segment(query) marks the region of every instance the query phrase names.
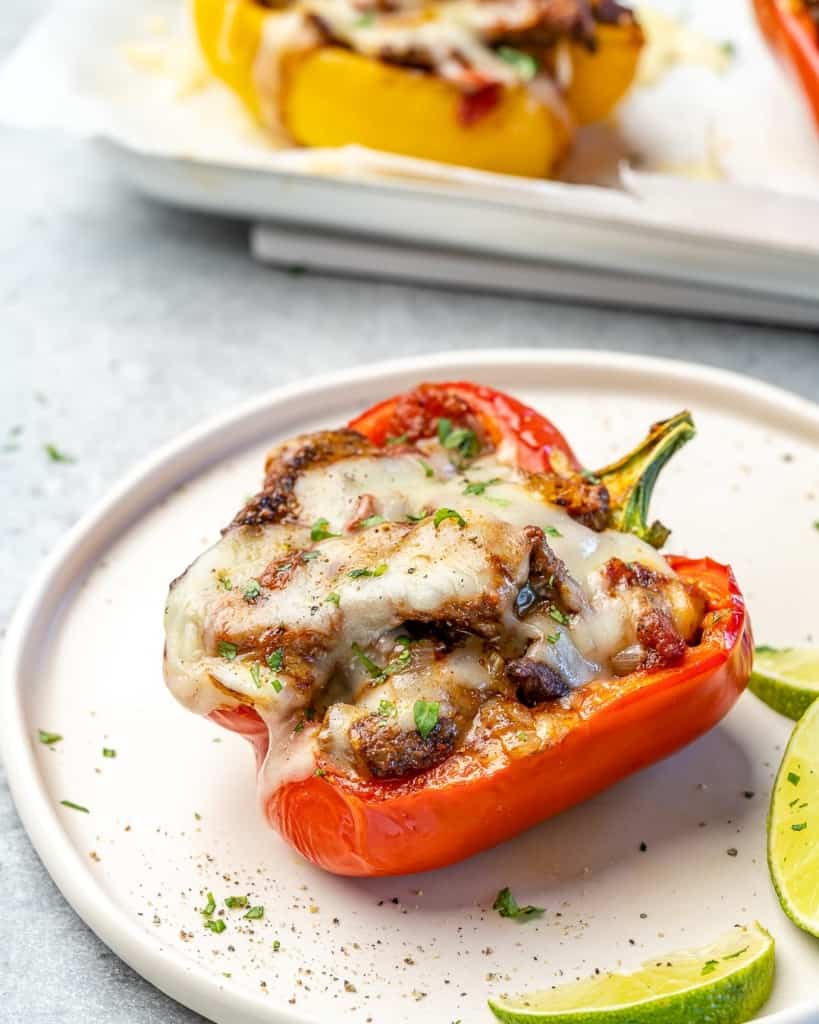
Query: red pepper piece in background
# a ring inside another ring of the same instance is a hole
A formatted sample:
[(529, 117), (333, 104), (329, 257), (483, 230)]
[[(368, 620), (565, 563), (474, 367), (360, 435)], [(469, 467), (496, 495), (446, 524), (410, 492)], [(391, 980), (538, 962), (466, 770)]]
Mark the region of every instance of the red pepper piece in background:
[(754, 9), (760, 28), (773, 49), (798, 78), (803, 92), (809, 103), (816, 123), (819, 128), (819, 36), (816, 25), (801, 0), (753, 0)]

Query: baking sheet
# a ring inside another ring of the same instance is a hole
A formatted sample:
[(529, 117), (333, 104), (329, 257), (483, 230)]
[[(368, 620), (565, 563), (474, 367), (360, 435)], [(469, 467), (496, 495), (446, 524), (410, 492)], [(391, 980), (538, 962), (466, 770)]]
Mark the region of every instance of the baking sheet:
[[(819, 143), (808, 113), (760, 40), (746, 0), (656, 0), (650, 11), (662, 10), (701, 38), (726, 44), (734, 54), (720, 72), (695, 59), (674, 63), (651, 84), (635, 89), (610, 123), (581, 131), (574, 156), (563, 172), (571, 181), (526, 180), (375, 153), (355, 147), (332, 150), (277, 150), (249, 119), (229, 91), (207, 75), (195, 51), (183, 0), (132, 0), (127, 4), (112, 4), (107, 0), (61, 0), (25, 39), (0, 72), (0, 120), (25, 127), (58, 128), (80, 137), (105, 139), (138, 154), (238, 168), (456, 188), (470, 194), (587, 218), (660, 226), (815, 253), (819, 251)], [(651, 52), (661, 64), (666, 37)]]

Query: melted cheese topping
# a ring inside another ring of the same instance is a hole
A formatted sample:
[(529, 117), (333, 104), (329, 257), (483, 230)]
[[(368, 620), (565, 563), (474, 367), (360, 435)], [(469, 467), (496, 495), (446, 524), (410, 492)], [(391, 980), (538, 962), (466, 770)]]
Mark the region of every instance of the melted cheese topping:
[[(576, 686), (608, 674), (611, 656), (636, 641), (630, 597), (607, 586), (602, 570), (612, 558), (643, 565), (672, 581), (674, 575), (658, 552), (631, 534), (592, 531), (545, 501), (521, 473), (494, 455), (479, 458), (464, 471), (457, 470), (437, 442), (421, 442), (420, 450), (351, 457), (300, 472), (292, 489), (298, 507), (297, 522), (232, 527), (172, 585), (166, 613), (166, 681), (180, 702), (201, 714), (246, 703), (254, 707), (269, 729), (270, 747), (259, 779), (263, 798), (287, 780), (302, 778), (314, 772), (316, 744), (341, 767), (353, 767), (350, 728), (388, 702), (391, 724), (407, 733), (415, 729), (413, 710), (416, 700), (437, 701), (442, 715), (470, 719), (504, 674), (486, 652), (486, 637), (512, 657), (525, 656), (548, 666)], [(520, 618), (515, 601), (529, 576), (533, 526), (544, 531), (549, 545), (575, 580), (582, 605), (572, 615), (555, 617), (542, 609)], [(400, 647), (406, 622), (446, 624), (462, 637), (448, 653), (435, 655), (431, 641)], [(382, 523), (359, 525), (362, 496)], [(311, 526), (321, 520), (327, 538), (311, 543)], [(271, 645), (280, 647), (279, 664), (264, 657)], [(435, 509), (454, 510), (436, 524)], [(393, 664), (375, 683), (372, 671)]]

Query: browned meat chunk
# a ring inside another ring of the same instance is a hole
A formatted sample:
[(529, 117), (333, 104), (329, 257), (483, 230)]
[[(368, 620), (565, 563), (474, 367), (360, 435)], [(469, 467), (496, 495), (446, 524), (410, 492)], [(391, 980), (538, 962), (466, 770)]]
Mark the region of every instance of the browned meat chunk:
[(235, 517), (231, 526), (245, 526), (276, 522), (294, 522), (297, 518), (299, 509), (295, 489), (298, 478), (307, 471), (331, 464), (339, 460), (369, 453), (372, 449), (371, 443), (356, 431), (341, 429), (300, 436), (277, 447), (268, 456), (265, 468), (265, 478), (262, 491), (251, 499)]
[(517, 696), (521, 703), (529, 708), (565, 696), (571, 689), (569, 683), (550, 667), (526, 657), (507, 662), (506, 672), (509, 679), (517, 688)]
[(423, 739), (418, 732), (400, 730), (396, 724), (378, 714), (372, 714), (355, 722), (349, 732), (354, 753), (370, 775), (378, 779), (399, 778), (432, 768), (451, 754), (454, 749), (458, 732), (454, 718), (442, 716), (427, 738)]
[(545, 500), (562, 508), (574, 519), (590, 529), (600, 532), (606, 529), (610, 522), (610, 500), (608, 490), (603, 484), (589, 480), (578, 474), (568, 477), (533, 475), (529, 484), (543, 496)]
[(678, 664), (684, 657), (687, 645), (677, 630), (670, 616), (664, 611), (652, 607), (638, 621), (636, 627), (637, 638), (646, 650), (646, 657), (643, 667), (649, 668)]

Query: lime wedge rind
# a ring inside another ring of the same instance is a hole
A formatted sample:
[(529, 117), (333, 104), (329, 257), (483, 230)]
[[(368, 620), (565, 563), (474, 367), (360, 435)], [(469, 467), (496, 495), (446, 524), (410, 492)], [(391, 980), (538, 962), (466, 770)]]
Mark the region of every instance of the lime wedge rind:
[(768, 819), (768, 861), (771, 879), (783, 910), (796, 926), (819, 938), (819, 812), (819, 700), (805, 712), (796, 725), (786, 748), (773, 789)]
[[(712, 1024), (740, 1024), (751, 1019), (768, 999), (774, 980), (774, 941), (765, 929), (755, 923), (749, 927), (733, 929), (709, 947), (647, 961), (641, 969), (630, 974), (612, 974), (513, 999), (503, 998), (489, 1001), (490, 1008), (497, 1018), (509, 1024), (692, 1024), (695, 1020)], [(635, 992), (645, 991), (645, 996), (635, 998)], [(627, 999), (618, 996), (618, 990), (628, 994)], [(578, 1001), (570, 1005), (576, 991)]]
[(753, 693), (776, 711), (794, 720), (798, 720), (819, 695), (819, 648), (803, 647), (778, 648), (756, 647), (753, 670), (748, 686)]

